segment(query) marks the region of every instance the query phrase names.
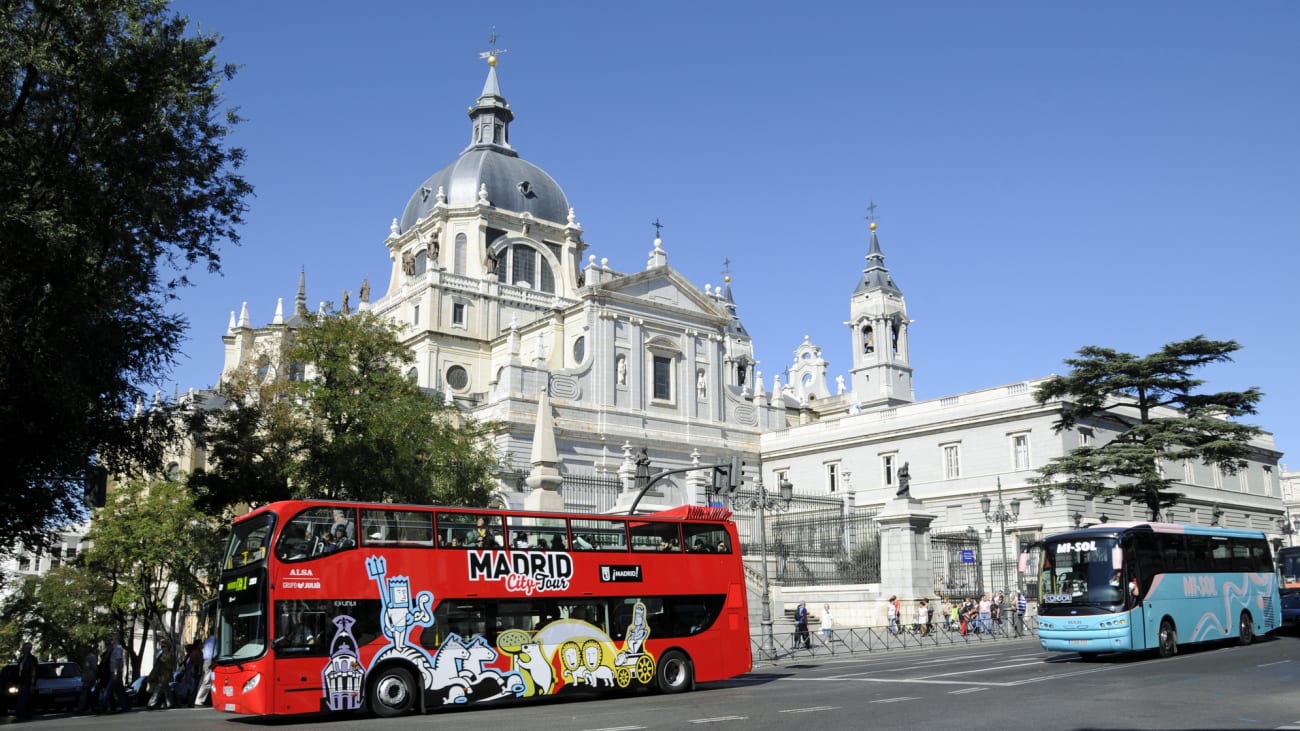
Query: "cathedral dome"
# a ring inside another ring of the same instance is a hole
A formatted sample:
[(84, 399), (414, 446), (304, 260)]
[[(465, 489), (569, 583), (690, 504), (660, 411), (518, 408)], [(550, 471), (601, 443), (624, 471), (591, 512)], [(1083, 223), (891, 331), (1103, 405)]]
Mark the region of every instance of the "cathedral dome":
[(467, 206), (475, 204), (481, 187), (486, 186), (488, 200), (493, 207), (516, 212), (527, 212), (536, 218), (563, 224), (567, 219), (569, 205), (566, 196), (556, 181), (542, 169), (512, 154), (491, 147), (475, 146), (467, 150), (454, 162), (433, 175), (411, 196), (400, 220), (401, 230), (406, 231), (422, 218), (427, 217), (436, 204), (439, 188), (444, 191), (446, 204), (450, 206)]
[(451, 206), (472, 206), (478, 202), (481, 189), (486, 188), (487, 202), (496, 208), (519, 213), (528, 213), (535, 218), (562, 224), (568, 220), (569, 205), (563, 192), (553, 178), (540, 168), (522, 159), (509, 143), (509, 126), (514, 114), (500, 92), (496, 70), (496, 54), (488, 56), (489, 68), (487, 79), (476, 105), (468, 111), (472, 122), (471, 143), (453, 163), (436, 173), (417, 189), (408, 202), (400, 220), (401, 230), (409, 230), (420, 219), (428, 216), (439, 202), (439, 190), (445, 197), (445, 204)]

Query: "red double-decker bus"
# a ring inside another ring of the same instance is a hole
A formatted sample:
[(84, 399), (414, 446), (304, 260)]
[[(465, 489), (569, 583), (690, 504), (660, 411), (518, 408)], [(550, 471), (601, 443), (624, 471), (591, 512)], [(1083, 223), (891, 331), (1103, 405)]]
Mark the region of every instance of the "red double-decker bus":
[(235, 520), (225, 556), (219, 600), (218, 656), (214, 660), (213, 708), (233, 713), (274, 714), (370, 711), (382, 717), (441, 707), (630, 688), (654, 688), (671, 693), (746, 673), (751, 667), (746, 591), (735, 525), (726, 509), (686, 506), (649, 515), (623, 516), (495, 511), (441, 507), (295, 500), (268, 505)]

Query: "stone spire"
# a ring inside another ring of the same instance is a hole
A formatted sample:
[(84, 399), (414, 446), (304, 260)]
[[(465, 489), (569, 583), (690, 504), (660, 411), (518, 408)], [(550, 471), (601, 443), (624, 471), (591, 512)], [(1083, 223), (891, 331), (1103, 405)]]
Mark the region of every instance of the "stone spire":
[(531, 469), (525, 482), (532, 490), (525, 498), (525, 508), (529, 510), (554, 511), (563, 511), (563, 500), (557, 492), (563, 480), (558, 470), (558, 453), (555, 440), (554, 425), (547, 387), (539, 393), (537, 414), (530, 457)]

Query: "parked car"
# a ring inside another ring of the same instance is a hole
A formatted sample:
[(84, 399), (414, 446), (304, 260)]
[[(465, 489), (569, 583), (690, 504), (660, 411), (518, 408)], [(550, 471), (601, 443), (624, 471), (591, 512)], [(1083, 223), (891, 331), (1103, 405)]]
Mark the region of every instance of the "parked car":
[(125, 693), (128, 700), (132, 706), (143, 705), (147, 703), (149, 696), (149, 687), (147, 677), (142, 675), (125, 688)]
[(17, 684), (18, 668), (16, 664), (9, 664), (0, 668), (0, 718), (14, 712), (18, 690)]
[(34, 707), (41, 709), (59, 709), (74, 710), (78, 703), (82, 688), (81, 667), (77, 662), (50, 662), (38, 664), (36, 692), (34, 698)]
[[(80, 666), (74, 662), (49, 662), (38, 664), (36, 690), (32, 700), (34, 710), (65, 709), (75, 709), (79, 701), (82, 685)], [(3, 713), (12, 713), (16, 708), (18, 692), (18, 668), (15, 663), (0, 668), (0, 685)]]

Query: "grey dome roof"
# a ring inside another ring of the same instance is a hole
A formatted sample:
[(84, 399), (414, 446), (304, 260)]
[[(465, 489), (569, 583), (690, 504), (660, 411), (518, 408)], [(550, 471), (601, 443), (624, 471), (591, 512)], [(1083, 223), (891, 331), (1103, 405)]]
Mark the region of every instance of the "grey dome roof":
[(474, 147), (466, 151), (454, 162), (433, 175), (412, 195), (405, 208), (400, 221), (401, 230), (406, 231), (422, 218), (427, 217), (437, 202), (437, 190), (443, 188), (448, 206), (472, 206), (477, 201), (480, 186), (486, 183), (488, 199), (494, 207), (517, 212), (528, 212), (536, 218), (563, 224), (567, 220), (569, 204), (561, 188), (552, 177), (540, 168), (520, 158), (489, 147)]
[(407, 231), (437, 205), (439, 188), (443, 190), (447, 204), (451, 206), (471, 206), (477, 202), (480, 187), (486, 184), (487, 198), (493, 207), (514, 212), (528, 212), (535, 218), (563, 224), (568, 218), (569, 205), (563, 191), (551, 176), (533, 164), (521, 159), (509, 143), (509, 126), (514, 114), (500, 92), (496, 71), (496, 55), (489, 57), (489, 72), (481, 95), (469, 112), (472, 123), (471, 145), (451, 164), (432, 176), (413, 194), (405, 208), (400, 223), (401, 230)]

